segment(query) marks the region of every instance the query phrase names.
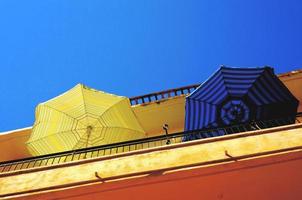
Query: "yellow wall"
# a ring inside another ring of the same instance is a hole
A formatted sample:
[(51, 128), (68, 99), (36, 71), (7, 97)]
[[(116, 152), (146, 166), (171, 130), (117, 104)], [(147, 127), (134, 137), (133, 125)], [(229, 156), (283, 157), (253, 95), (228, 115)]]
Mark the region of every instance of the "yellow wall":
[(157, 102), (153, 102), (143, 105), (133, 106), (133, 110), (143, 128), (146, 132), (147, 136), (152, 136), (161, 135), (165, 133), (162, 127), (164, 124), (168, 124), (169, 128), (168, 132), (171, 133), (180, 132), (184, 130), (185, 105), (185, 96), (180, 96), (174, 97)]
[(279, 76), (279, 78), (286, 86), (291, 92), (300, 102), (298, 110), (300, 112), (302, 112), (302, 70), (298, 71), (297, 71), (290, 73), (282, 75)]
[[(97, 183), (99, 190), (107, 186), (107, 183), (114, 182), (118, 183), (121, 179), (126, 180), (136, 179), (140, 177), (150, 177), (168, 173), (176, 173), (180, 170), (191, 170), (195, 167), (202, 168), (209, 168), (217, 166), (218, 169), (225, 170), (229, 168), (219, 167), (219, 165), (230, 163), (235, 163), (242, 168), (251, 166), (248, 161), (266, 157), (270, 158), (270, 162), (277, 161), (269, 157), (276, 155), (287, 154), (287, 159), (293, 153), (300, 152), (299, 159), (302, 159), (302, 124), (296, 124), (264, 130), (233, 135), (223, 136), (219, 138), (212, 138), (184, 143), (149, 149), (136, 151), (136, 153), (127, 153), (118, 157), (114, 156), (92, 159), (88, 162), (81, 161), (62, 165), (58, 168), (54, 167), (44, 167), (26, 170), (22, 172), (13, 172), (0, 174), (0, 197), (8, 196), (15, 199), (14, 193), (22, 193), (24, 200), (27, 194), (30, 199), (38, 198), (30, 195), (35, 191), (39, 194), (44, 191), (48, 193), (47, 198), (53, 198), (52, 193), (61, 191), (60, 195), (64, 195), (64, 189), (68, 189), (76, 187), (82, 184)], [(284, 168), (297, 177), (302, 177), (301, 169), (302, 161), (301, 163), (292, 169), (292, 165), (285, 164)], [(148, 179), (140, 179), (134, 187), (140, 187), (149, 188), (143, 183)], [(259, 171), (256, 175), (260, 178), (266, 175), (266, 171)], [(291, 187), (298, 187), (301, 182), (299, 178), (296, 182), (292, 183)], [(76, 197), (79, 199), (87, 199), (87, 195)], [(273, 186), (275, 177), (271, 177), (274, 178), (268, 180)], [(261, 190), (261, 184), (252, 186)], [(76, 190), (85, 192), (85, 187)], [(183, 189), (189, 185), (182, 185)], [(100, 193), (99, 199), (103, 196)], [(177, 181), (173, 184), (178, 185)], [(219, 179), (223, 179), (222, 175)], [(199, 194), (197, 190), (195, 194)]]

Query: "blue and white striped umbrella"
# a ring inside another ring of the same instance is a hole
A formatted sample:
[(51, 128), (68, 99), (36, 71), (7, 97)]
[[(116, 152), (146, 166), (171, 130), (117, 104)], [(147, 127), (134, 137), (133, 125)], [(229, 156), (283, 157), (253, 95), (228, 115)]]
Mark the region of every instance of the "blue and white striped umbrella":
[(274, 73), (273, 69), (269, 67), (255, 68), (239, 68), (221, 67), (213, 75), (186, 98), (185, 131), (226, 126), (234, 124), (246, 123), (255, 120), (267, 120), (295, 115), (298, 107), (298, 101), (278, 78)]

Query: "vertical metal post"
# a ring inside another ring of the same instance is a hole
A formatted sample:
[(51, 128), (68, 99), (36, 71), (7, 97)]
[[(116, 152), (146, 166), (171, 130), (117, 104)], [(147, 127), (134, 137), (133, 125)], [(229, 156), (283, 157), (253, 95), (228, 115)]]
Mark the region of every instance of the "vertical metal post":
[(162, 128), (164, 129), (167, 141), (166, 142), (167, 145), (171, 143), (171, 142), (168, 137), (168, 130), (169, 128), (168, 124), (164, 124)]

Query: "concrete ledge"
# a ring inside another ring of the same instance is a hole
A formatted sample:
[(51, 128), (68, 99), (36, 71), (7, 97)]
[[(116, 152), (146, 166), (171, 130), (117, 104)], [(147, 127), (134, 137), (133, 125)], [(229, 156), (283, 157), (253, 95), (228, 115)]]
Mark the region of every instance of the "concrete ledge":
[(269, 156), (275, 154), (287, 152), (287, 153), (301, 150), (302, 142), (302, 127), (300, 123), (297, 125), (293, 125), (254, 132), (226, 136), (219, 138), (211, 138), (206, 140), (194, 141), (162, 147), (131, 152), (127, 155), (112, 157), (104, 159), (92, 159), (88, 161), (73, 163), (55, 168), (51, 167), (19, 173), (5, 175), (0, 178), (0, 197), (8, 196), (16, 194), (22, 194), (40, 191), (67, 187), (101, 181), (110, 180), (163, 171), (176, 170), (183, 168), (197, 166), (220, 165), (226, 162), (241, 162), (248, 159), (257, 159), (257, 157)]

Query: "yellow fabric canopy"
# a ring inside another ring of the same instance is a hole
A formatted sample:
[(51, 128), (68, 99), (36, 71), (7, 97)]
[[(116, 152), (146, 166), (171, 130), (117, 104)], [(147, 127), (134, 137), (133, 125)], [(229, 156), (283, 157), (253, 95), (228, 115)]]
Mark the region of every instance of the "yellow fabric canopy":
[(36, 109), (36, 120), (34, 124), (32, 133), (27, 143), (28, 148), (32, 155), (40, 155), (76, 149), (112, 143), (142, 138), (145, 136), (144, 131), (137, 120), (131, 108), (130, 103), (128, 98), (114, 95), (95, 90), (81, 84), (79, 84), (65, 93), (46, 102), (39, 104)]

